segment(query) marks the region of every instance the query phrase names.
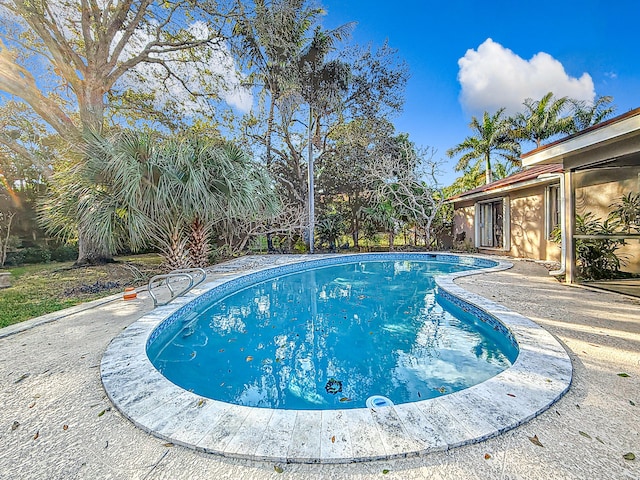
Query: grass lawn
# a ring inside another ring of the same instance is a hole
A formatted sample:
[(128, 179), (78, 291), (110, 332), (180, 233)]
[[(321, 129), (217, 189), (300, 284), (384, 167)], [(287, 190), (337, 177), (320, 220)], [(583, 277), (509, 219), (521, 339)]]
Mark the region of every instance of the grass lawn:
[(12, 273), (12, 287), (0, 290), (0, 328), (88, 301), (122, 292), (126, 286), (137, 286), (144, 285), (152, 275), (159, 273), (161, 258), (154, 254), (117, 257), (115, 263), (97, 266), (73, 268), (73, 262), (38, 264), (0, 270)]

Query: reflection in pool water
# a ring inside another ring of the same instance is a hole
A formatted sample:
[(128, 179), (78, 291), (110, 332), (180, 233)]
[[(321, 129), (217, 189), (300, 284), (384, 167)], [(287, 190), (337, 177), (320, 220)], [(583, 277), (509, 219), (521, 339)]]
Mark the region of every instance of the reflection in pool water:
[(294, 409), (363, 408), (368, 397), (376, 395), (387, 397), (396, 404), (426, 399), (450, 393), (484, 381), (510, 366), (517, 356), (517, 347), (490, 326), (438, 298), (433, 276), (468, 269), (463, 266), (433, 261), (367, 261), (318, 268), (271, 279), (252, 285), (202, 307), (198, 313), (162, 332), (148, 347), (148, 354), (153, 364), (171, 381), (196, 394), (226, 402), (255, 407)]

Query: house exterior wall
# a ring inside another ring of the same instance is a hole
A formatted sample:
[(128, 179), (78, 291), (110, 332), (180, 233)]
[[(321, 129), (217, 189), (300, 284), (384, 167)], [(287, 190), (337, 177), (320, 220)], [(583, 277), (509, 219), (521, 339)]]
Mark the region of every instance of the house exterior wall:
[(460, 247), (466, 243), (468, 246), (475, 247), (474, 237), (475, 235), (475, 205), (473, 201), (469, 202), (454, 203), (453, 232), (453, 238), (454, 246)]
[[(603, 168), (576, 172), (575, 176), (576, 194), (576, 215), (584, 215), (588, 212), (592, 212), (597, 217), (602, 220), (607, 218), (611, 209), (611, 205), (619, 201), (622, 196), (631, 192), (640, 194), (640, 165), (636, 167)], [(626, 240), (627, 244), (615, 252), (627, 263), (622, 266), (621, 270), (633, 273), (640, 273), (640, 239)]]
[[(496, 198), (507, 196), (509, 200), (509, 237), (507, 249), (495, 249), (479, 248), (481, 253), (508, 255), (519, 258), (528, 258), (537, 260), (560, 261), (560, 246), (546, 238), (545, 225), (546, 210), (545, 199), (545, 191), (546, 185), (538, 185), (528, 189), (512, 191), (495, 197)], [(459, 240), (462, 236), (475, 247), (479, 247), (475, 243), (475, 210), (476, 200), (469, 200), (454, 203), (453, 235), (455, 240)]]
[(511, 242), (509, 255), (520, 258), (528, 258), (537, 260), (560, 261), (560, 246), (548, 239), (545, 227), (546, 208), (545, 199), (545, 185), (540, 185), (524, 190), (520, 190), (510, 193)]

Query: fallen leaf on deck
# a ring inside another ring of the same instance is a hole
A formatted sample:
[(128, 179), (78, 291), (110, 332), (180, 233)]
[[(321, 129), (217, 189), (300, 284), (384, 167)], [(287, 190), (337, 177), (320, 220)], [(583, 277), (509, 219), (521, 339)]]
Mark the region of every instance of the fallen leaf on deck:
[(531, 442), (536, 445), (541, 447), (545, 447), (544, 446), (539, 440), (536, 434), (532, 437), (528, 437)]
[(170, 442), (163, 444), (164, 447), (169, 447), (167, 448), (174, 447), (174, 444)]
[(283, 473), (283, 468), (277, 465), (275, 466), (274, 467), (275, 472), (279, 473)]
[(36, 404), (35, 400), (34, 402), (32, 402), (29, 406), (29, 408), (33, 408)]
[(12, 431), (16, 430), (20, 425), (20, 423), (18, 421), (14, 421), (11, 428)]
[(635, 460), (635, 454), (631, 452), (629, 452), (622, 456), (626, 460), (631, 460), (629, 461)]
[(64, 426), (62, 427), (64, 431), (67, 431), (69, 427), (67, 426), (69, 425), (64, 424), (66, 425), (62, 425)]
[(98, 417), (100, 417), (104, 415), (106, 411), (107, 410), (102, 410), (98, 415)]
[(595, 437), (596, 440), (600, 442), (600, 443), (604, 445), (605, 444), (599, 437)]
[(204, 399), (200, 399), (197, 404), (198, 407), (202, 407), (204, 405), (205, 401)]
[(509, 393), (506, 395), (514, 398), (516, 397), (516, 395)]
[(382, 472), (382, 474), (386, 474), (385, 475), (389, 473), (391, 471), (387, 469), (383, 469)]
[(636, 404), (631, 400), (629, 400), (630, 405), (635, 406)]
[(587, 438), (591, 439), (590, 435), (582, 431), (579, 431), (578, 433), (583, 436)]
[(37, 431), (33, 438), (33, 440), (37, 440), (39, 436), (39, 431)]
[(335, 443), (336, 437), (334, 436), (331, 437), (331, 442), (334, 443)]
[(490, 454), (486, 453), (484, 456), (485, 460), (491, 459), (492, 458)]
[(620, 377), (626, 378), (631, 376), (626, 373), (623, 372), (621, 373), (616, 374)]
[(14, 384), (18, 384), (19, 383), (25, 379), (29, 377), (29, 375), (31, 374), (27, 373), (19, 377), (14, 383)]

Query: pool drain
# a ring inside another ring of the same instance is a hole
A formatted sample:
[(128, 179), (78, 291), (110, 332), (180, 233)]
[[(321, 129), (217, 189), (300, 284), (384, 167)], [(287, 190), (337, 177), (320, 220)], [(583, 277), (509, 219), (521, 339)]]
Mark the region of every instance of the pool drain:
[(336, 394), (340, 392), (342, 392), (342, 382), (334, 378), (330, 378), (326, 384), (325, 386), (325, 390), (330, 394)]
[(374, 408), (392, 406), (394, 405), (392, 401), (386, 397), (378, 395), (370, 396), (366, 401), (366, 406), (369, 408)]

